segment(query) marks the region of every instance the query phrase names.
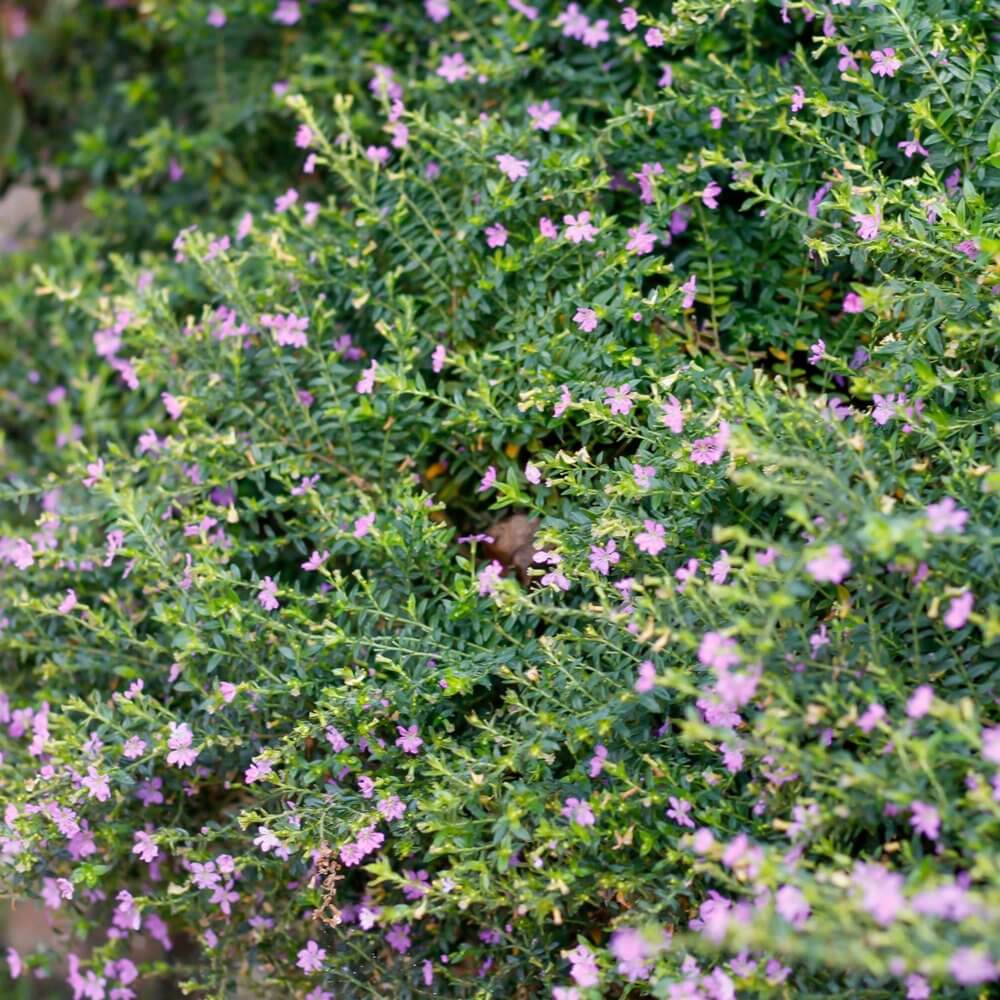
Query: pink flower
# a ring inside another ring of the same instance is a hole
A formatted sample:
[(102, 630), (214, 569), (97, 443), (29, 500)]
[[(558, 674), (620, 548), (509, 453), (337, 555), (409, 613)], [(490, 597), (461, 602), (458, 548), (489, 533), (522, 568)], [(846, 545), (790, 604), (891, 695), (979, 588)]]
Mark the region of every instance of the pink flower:
[(449, 83), (467, 79), (471, 71), (471, 67), (465, 62), (464, 55), (459, 52), (444, 56), (441, 63), (435, 72)]
[(716, 106), (711, 106), (709, 113), (709, 120), (712, 128), (716, 130), (721, 128), (724, 118), (724, 114), (720, 108)]
[(911, 803), (911, 824), (916, 831), (931, 840), (937, 840), (940, 832), (940, 817), (934, 806), (918, 801)]
[(845, 295), (842, 305), (842, 308), (845, 313), (852, 314), (860, 313), (864, 311), (864, 306), (863, 301), (859, 295), (854, 292), (850, 292)]
[(798, 113), (804, 106), (806, 102), (805, 91), (801, 86), (795, 86), (793, 90), (793, 95), (791, 101), (791, 111), (794, 113)]
[(314, 550), (308, 560), (300, 565), (302, 569), (308, 571), (314, 571), (319, 570), (326, 561), (330, 555), (329, 550), (325, 550), (321, 553)]
[(1000, 765), (1000, 725), (983, 730), (981, 735), (982, 741), (982, 745), (981, 752), (984, 760)]
[(596, 329), (598, 322), (598, 318), (597, 314), (592, 308), (580, 307), (577, 310), (573, 318), (578, 327), (585, 332), (591, 332)]
[(362, 516), (355, 520), (353, 531), (354, 538), (361, 538), (366, 536), (370, 531), (376, 520), (376, 516), (374, 512)]
[(974, 596), (970, 591), (966, 591), (952, 599), (948, 609), (943, 618), (943, 622), (948, 628), (956, 630), (961, 628), (967, 623), (974, 604)]
[(374, 391), (376, 373), (378, 365), (377, 361), (373, 359), (370, 365), (363, 372), (361, 377), (355, 386), (355, 391), (359, 394), (370, 394)]
[(785, 885), (777, 890), (775, 897), (776, 910), (781, 917), (797, 928), (801, 928), (808, 920), (811, 913), (810, 907), (801, 891), (796, 887), (789, 885)]
[(626, 7), (620, 17), (620, 22), (625, 29), (630, 32), (635, 29), (639, 22), (639, 18), (635, 9), (631, 7)]
[(807, 562), (806, 567), (811, 576), (818, 582), (830, 582), (838, 584), (847, 576), (851, 569), (851, 562), (845, 557), (842, 546), (838, 544), (831, 544), (821, 553)]
[(666, 547), (665, 536), (665, 526), (651, 519), (645, 519), (643, 523), (645, 530), (637, 534), (634, 541), (639, 550), (655, 557)]
[(637, 677), (633, 686), (636, 692), (642, 694), (653, 690), (655, 686), (656, 672), (654, 664), (649, 660), (644, 660), (639, 665)]
[(66, 595), (62, 600), (57, 609), (60, 614), (67, 614), (73, 610), (78, 604), (78, 600), (75, 591), (71, 588), (66, 590)]
[(858, 718), (857, 723), (859, 729), (866, 734), (870, 732), (883, 721), (887, 714), (883, 706), (877, 702), (873, 702), (867, 708), (863, 714)]
[(490, 465), (483, 477), (477, 489), (477, 493), (486, 492), (494, 486), (497, 478), (497, 471), (495, 466)]
[(698, 658), (701, 664), (717, 671), (724, 671), (740, 662), (741, 657), (735, 640), (718, 632), (711, 631), (704, 634), (699, 645)]
[(273, 15), (273, 20), (285, 25), (290, 26), (295, 24), (300, 20), (301, 14), (298, 0), (280, 0)]
[(524, 470), (525, 479), (533, 485), (538, 485), (541, 481), (542, 475), (540, 469), (531, 462), (530, 461), (526, 463)]
[(485, 229), (486, 241), (489, 248), (498, 248), (506, 245), (508, 238), (508, 232), (502, 224), (497, 223)]
[(418, 728), (415, 724), (407, 728), (401, 726), (397, 726), (397, 730), (400, 735), (395, 741), (395, 745), (399, 747), (406, 753), (411, 754), (417, 754), (423, 741), (418, 734)]
[(556, 239), (558, 236), (558, 230), (554, 223), (547, 217), (542, 217), (539, 221), (539, 231), (542, 237), (546, 239)]
[(297, 966), (306, 973), (317, 972), (321, 970), (324, 961), (326, 957), (326, 951), (318, 945), (315, 941), (310, 939), (307, 943), (306, 947), (300, 950), (297, 956)]
[(583, 242), (593, 242), (598, 231), (596, 227), (590, 223), (591, 213), (587, 211), (582, 211), (576, 216), (569, 214), (565, 215), (563, 220), (566, 225), (565, 234), (566, 238), (576, 244)]
[(443, 344), (438, 344), (433, 351), (431, 362), (432, 371), (437, 374), (442, 371), (447, 359), (447, 350)]
[(944, 497), (940, 502), (928, 505), (926, 512), (928, 520), (928, 530), (933, 534), (938, 535), (951, 531), (961, 535), (969, 515), (966, 510), (958, 508), (955, 500), (950, 497)]
[(895, 56), (895, 50), (892, 48), (886, 48), (883, 50), (874, 50), (870, 53), (872, 60), (872, 66), (871, 70), (872, 74), (882, 77), (893, 77), (902, 64), (901, 60)]
[(569, 797), (565, 801), (561, 814), (572, 822), (584, 827), (589, 827), (595, 825), (595, 817), (587, 801), (573, 797)]
[(297, 190), (289, 187), (284, 194), (276, 198), (274, 205), (276, 212), (281, 213), (287, 212), (291, 208), (297, 203), (299, 196)]
[(924, 684), (918, 687), (907, 702), (906, 708), (906, 712), (909, 718), (918, 719), (927, 714), (933, 702), (934, 694), (933, 688), (929, 685)]
[(649, 489), (654, 481), (656, 473), (655, 467), (650, 466), (633, 465), (633, 477), (636, 484), (640, 489)]
[(595, 571), (606, 577), (609, 573), (611, 567), (620, 561), (622, 555), (617, 551), (616, 542), (612, 538), (603, 546), (591, 546), (589, 558), (590, 567)]
[(662, 405), (661, 412), (661, 419), (665, 426), (674, 434), (678, 434), (682, 433), (684, 420), (681, 405), (675, 396), (671, 395), (666, 403)]
[(534, 129), (548, 131), (557, 125), (561, 118), (561, 112), (551, 106), (550, 101), (546, 100), (539, 104), (528, 105), (527, 111)]
[(529, 161), (519, 159), (509, 154), (500, 154), (495, 158), (500, 169), (508, 178), (511, 182), (515, 182), (520, 179), (528, 177)]
[(714, 465), (722, 456), (725, 451), (725, 446), (722, 436), (718, 434), (714, 434), (709, 437), (698, 438), (691, 442), (691, 461), (698, 465)]
[(673, 819), (679, 826), (691, 828), (695, 828), (695, 823), (690, 819), (688, 815), (693, 807), (689, 801), (671, 796), (669, 798), (670, 808), (667, 809), (666, 814), (669, 818)]
[(477, 578), (478, 588), (478, 592), (480, 596), (492, 596), (496, 593), (503, 571), (503, 566), (498, 560), (493, 560), (480, 572)]
[(718, 206), (717, 196), (721, 193), (721, 186), (713, 180), (705, 187), (701, 193), (701, 200), (706, 207), (715, 210)]
[(263, 608), (268, 611), (277, 610), (280, 606), (277, 597), (277, 585), (271, 576), (265, 576), (259, 585), (258, 601)]
[(553, 408), (553, 416), (558, 418), (566, 411), (573, 401), (569, 390), (566, 385), (561, 385), (561, 396)]
[(949, 969), (956, 982), (962, 985), (976, 985), (986, 982), (996, 981), (1000, 976), (996, 963), (983, 951), (967, 947), (956, 950), (949, 962)]
[(436, 23), (440, 23), (450, 15), (450, 8), (447, 0), (425, 0), (424, 5), (425, 12), (430, 19)]
[(869, 241), (877, 238), (880, 232), (881, 216), (880, 210), (876, 209), (874, 213), (870, 214), (856, 214), (852, 215), (852, 220), (858, 225), (857, 234), (863, 240)]
[(628, 230), (629, 240), (625, 248), (630, 252), (641, 255), (649, 253), (654, 249), (656, 242), (656, 236), (649, 231), (649, 224), (645, 222), (641, 222), (637, 227), (633, 227)]
[(664, 36), (659, 28), (654, 27), (647, 30), (644, 35), (644, 40), (647, 46), (653, 48), (658, 48), (664, 46)]
[(605, 387), (606, 398), (605, 402), (613, 415), (627, 415), (633, 407), (634, 393), (630, 390), (630, 383), (625, 383), (618, 387)]
[(209, 12), (206, 19), (206, 23), (210, 26), (219, 29), (225, 26), (227, 19), (224, 11), (218, 7), (212, 7)]
[(134, 834), (134, 846), (131, 853), (138, 855), (142, 861), (148, 864), (155, 860), (160, 854), (158, 846), (154, 843), (150, 834), (144, 831), (136, 831)]
[(301, 124), (298, 128), (295, 135), (295, 147), (302, 149), (306, 149), (310, 147), (313, 141), (314, 136), (310, 128), (306, 124)]
[(178, 724), (172, 722), (169, 724), (171, 732), (168, 738), (168, 746), (171, 751), (166, 758), (166, 763), (179, 767), (185, 767), (192, 766), (198, 755), (198, 751), (192, 747), (193, 734), (189, 726), (185, 723)]
[(236, 235), (237, 241), (241, 241), (247, 237), (252, 229), (253, 223), (253, 215), (247, 211), (241, 218), (237, 228)]

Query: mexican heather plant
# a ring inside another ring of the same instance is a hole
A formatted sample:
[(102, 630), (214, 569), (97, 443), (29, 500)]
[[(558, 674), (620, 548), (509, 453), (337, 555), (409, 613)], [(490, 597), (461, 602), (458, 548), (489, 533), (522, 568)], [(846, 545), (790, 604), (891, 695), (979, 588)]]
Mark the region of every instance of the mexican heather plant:
[[(1000, 248), (997, 19), (986, 2), (880, 0), (612, 5), (449, 0), (397, 5), (185, 0), (171, 5), (110, 3), (70, 14), (109, 65), (91, 80), (55, 26), (31, 22), (5, 55), (25, 96), (25, 125), (10, 164), (30, 177), (55, 164), (64, 193), (86, 197), (89, 230), (6, 258), (0, 300), (3, 422), (0, 880), (9, 897), (38, 896), (66, 933), (63, 949), (8, 955), (9, 977), (61, 976), (77, 998), (124, 1000), (169, 973), (183, 994), (330, 997), (950, 997), (988, 995), (1000, 979), (1000, 730), (995, 491)], [(71, 140), (45, 127), (77, 90), (81, 119)], [(60, 71), (33, 83), (31, 57), (46, 50)]]

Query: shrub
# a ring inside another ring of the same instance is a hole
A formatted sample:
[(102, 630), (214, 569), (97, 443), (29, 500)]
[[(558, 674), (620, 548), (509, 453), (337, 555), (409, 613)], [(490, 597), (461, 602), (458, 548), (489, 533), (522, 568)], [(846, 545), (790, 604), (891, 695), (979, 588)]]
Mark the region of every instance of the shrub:
[[(224, 28), (205, 27), (214, 5), (187, 0), (165, 10), (78, 10), (122, 76), (110, 94), (96, 77), (64, 168), (67, 187), (89, 186), (92, 229), (9, 259), (3, 297), (7, 479), (2, 488), (4, 888), (73, 915), (68, 979), (77, 997), (131, 997), (136, 972), (199, 995), (557, 997), (902, 996), (960, 996), (1000, 977), (1000, 712), (997, 707), (996, 342), (999, 288), (995, 24), (984, 3), (682, 3), (625, 9), (491, 2), (332, 6), (229, 2)], [(15, 163), (27, 170), (39, 154), (30, 107)], [(48, 84), (56, 110), (83, 69), (71, 63)], [(42, 951), (11, 960), (11, 974), (49, 968), (56, 957)], [(172, 147), (191, 155), (176, 186), (161, 180)], [(138, 961), (139, 940), (154, 939), (170, 957)]]

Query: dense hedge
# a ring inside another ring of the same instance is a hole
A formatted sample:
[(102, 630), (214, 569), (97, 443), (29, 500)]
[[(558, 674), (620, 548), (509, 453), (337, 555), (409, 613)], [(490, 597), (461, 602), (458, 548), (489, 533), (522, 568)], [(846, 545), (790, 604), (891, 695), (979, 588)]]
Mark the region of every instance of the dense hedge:
[(11, 897), (39, 896), (67, 932), (64, 949), (8, 956), (10, 976), (60, 975), (78, 998), (121, 1000), (171, 974), (177, 993), (311, 997), (867, 997), (986, 996), (1000, 978), (1000, 726), (996, 431), (1000, 265), (999, 24), (990, 3), (936, 0), (561, 5), (494, 0), (412, 3), (176, 0), (33, 10), (3, 53), (23, 121), (8, 173), (87, 204), (88, 226), (0, 262), (2, 729), (0, 883)]

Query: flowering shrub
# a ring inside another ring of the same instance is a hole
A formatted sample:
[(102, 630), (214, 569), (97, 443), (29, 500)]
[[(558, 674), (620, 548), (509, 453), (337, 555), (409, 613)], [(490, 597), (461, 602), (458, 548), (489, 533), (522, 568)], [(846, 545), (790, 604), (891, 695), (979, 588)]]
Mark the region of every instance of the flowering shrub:
[[(500, 997), (965, 996), (1000, 982), (1000, 780), (995, 431), (1000, 268), (997, 26), (984, 5), (897, 0), (628, 6), (448, 0), (396, 5), (184, 0), (157, 12), (120, 3), (76, 14), (123, 73), (106, 107), (85, 92), (86, 132), (49, 150), (95, 215), (88, 231), (6, 259), (3, 292), (2, 662), (0, 879), (10, 896), (37, 896), (73, 934), (62, 953), (8, 954), (9, 976), (62, 975), (76, 997), (124, 999), (170, 970), (180, 993), (310, 997)], [(43, 153), (30, 105), (14, 164), (27, 172)], [(74, 63), (39, 87), (58, 96), (81, 71)], [(40, 43), (29, 29), (8, 57), (15, 66)]]

